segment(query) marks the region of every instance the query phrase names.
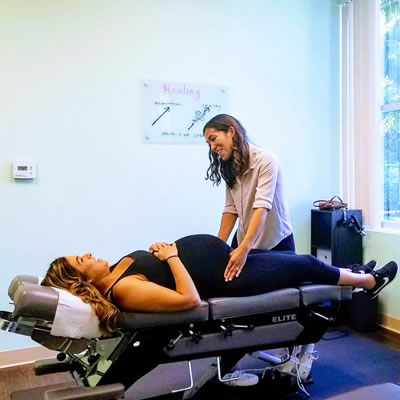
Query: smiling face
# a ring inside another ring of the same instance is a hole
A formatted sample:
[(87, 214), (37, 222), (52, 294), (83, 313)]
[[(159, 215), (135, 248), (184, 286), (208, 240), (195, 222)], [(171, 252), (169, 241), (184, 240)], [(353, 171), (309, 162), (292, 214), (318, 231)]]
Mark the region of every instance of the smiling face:
[(204, 133), (205, 138), (210, 147), (211, 151), (217, 154), (222, 160), (227, 161), (231, 157), (233, 149), (233, 142), (234, 132), (235, 132), (233, 127), (229, 127), (228, 132), (225, 132), (221, 130), (217, 130), (214, 128), (207, 128)]
[(91, 253), (87, 253), (81, 256), (69, 256), (65, 257), (69, 265), (76, 269), (84, 275), (91, 281), (99, 281), (110, 273), (108, 261), (93, 257)]

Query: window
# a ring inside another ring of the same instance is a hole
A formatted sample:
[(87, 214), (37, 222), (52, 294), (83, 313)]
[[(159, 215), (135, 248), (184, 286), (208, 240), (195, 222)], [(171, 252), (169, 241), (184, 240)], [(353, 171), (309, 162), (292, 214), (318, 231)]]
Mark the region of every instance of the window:
[(381, 108), (383, 121), (384, 147), (384, 194), (384, 221), (400, 222), (400, 5), (398, 0), (381, 0), (381, 28), (383, 43), (383, 79), (382, 83), (383, 91), (383, 104)]
[(341, 59), (342, 91), (341, 95), (342, 105), (341, 109), (342, 127), (341, 131), (342, 145), (342, 187), (343, 197), (351, 208), (363, 209), (363, 224), (371, 229), (388, 229), (400, 232), (400, 0), (341, 0), (341, 26), (342, 46)]

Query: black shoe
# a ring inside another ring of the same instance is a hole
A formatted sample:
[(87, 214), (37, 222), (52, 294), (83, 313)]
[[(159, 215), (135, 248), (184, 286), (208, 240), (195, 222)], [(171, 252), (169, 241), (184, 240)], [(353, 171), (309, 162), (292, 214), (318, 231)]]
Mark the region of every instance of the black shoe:
[(350, 268), (352, 273), (359, 273), (361, 274), (372, 273), (378, 261), (372, 260), (366, 264), (364, 265), (356, 264), (348, 266), (348, 268)]
[(374, 277), (376, 281), (374, 288), (369, 290), (365, 290), (366, 294), (373, 300), (385, 286), (386, 287), (396, 276), (398, 267), (396, 262), (391, 261), (380, 269), (376, 271), (372, 271), (371, 273)]

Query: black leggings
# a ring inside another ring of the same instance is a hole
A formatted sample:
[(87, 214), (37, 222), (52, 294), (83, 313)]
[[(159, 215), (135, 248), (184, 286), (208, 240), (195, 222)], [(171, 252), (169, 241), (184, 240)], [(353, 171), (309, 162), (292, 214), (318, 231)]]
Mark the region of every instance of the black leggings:
[(306, 282), (310, 282), (318, 284), (329, 284), (336, 285), (339, 280), (340, 273), (338, 268), (326, 264), (312, 255), (300, 255), (290, 252), (284, 252), (270, 251), (268, 252), (259, 252), (248, 255), (246, 263), (239, 278), (235, 278), (225, 285), (226, 296), (234, 296), (236, 292), (242, 295), (252, 295), (280, 289), (293, 287)]
[(181, 259), (192, 277), (201, 297), (205, 298), (221, 296), (241, 296), (254, 295), (284, 288), (289, 288), (305, 282), (310, 282), (320, 284), (338, 284), (340, 273), (339, 269), (324, 263), (312, 255), (298, 255), (293, 252), (287, 251), (282, 252), (276, 251), (252, 250), (249, 254), (245, 265), (239, 277), (225, 283), (224, 273), (232, 248), (220, 239), (210, 235), (191, 235), (176, 241)]

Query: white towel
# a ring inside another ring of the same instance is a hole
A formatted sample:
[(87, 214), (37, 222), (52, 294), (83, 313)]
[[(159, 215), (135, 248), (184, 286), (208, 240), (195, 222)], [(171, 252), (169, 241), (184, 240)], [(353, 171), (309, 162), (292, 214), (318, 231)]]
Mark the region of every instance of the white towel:
[(57, 288), (52, 288), (59, 293), (59, 300), (51, 332), (52, 335), (73, 338), (96, 338), (102, 336), (99, 327), (99, 321), (93, 309), (89, 304), (84, 302), (81, 298), (70, 293), (68, 291)]

